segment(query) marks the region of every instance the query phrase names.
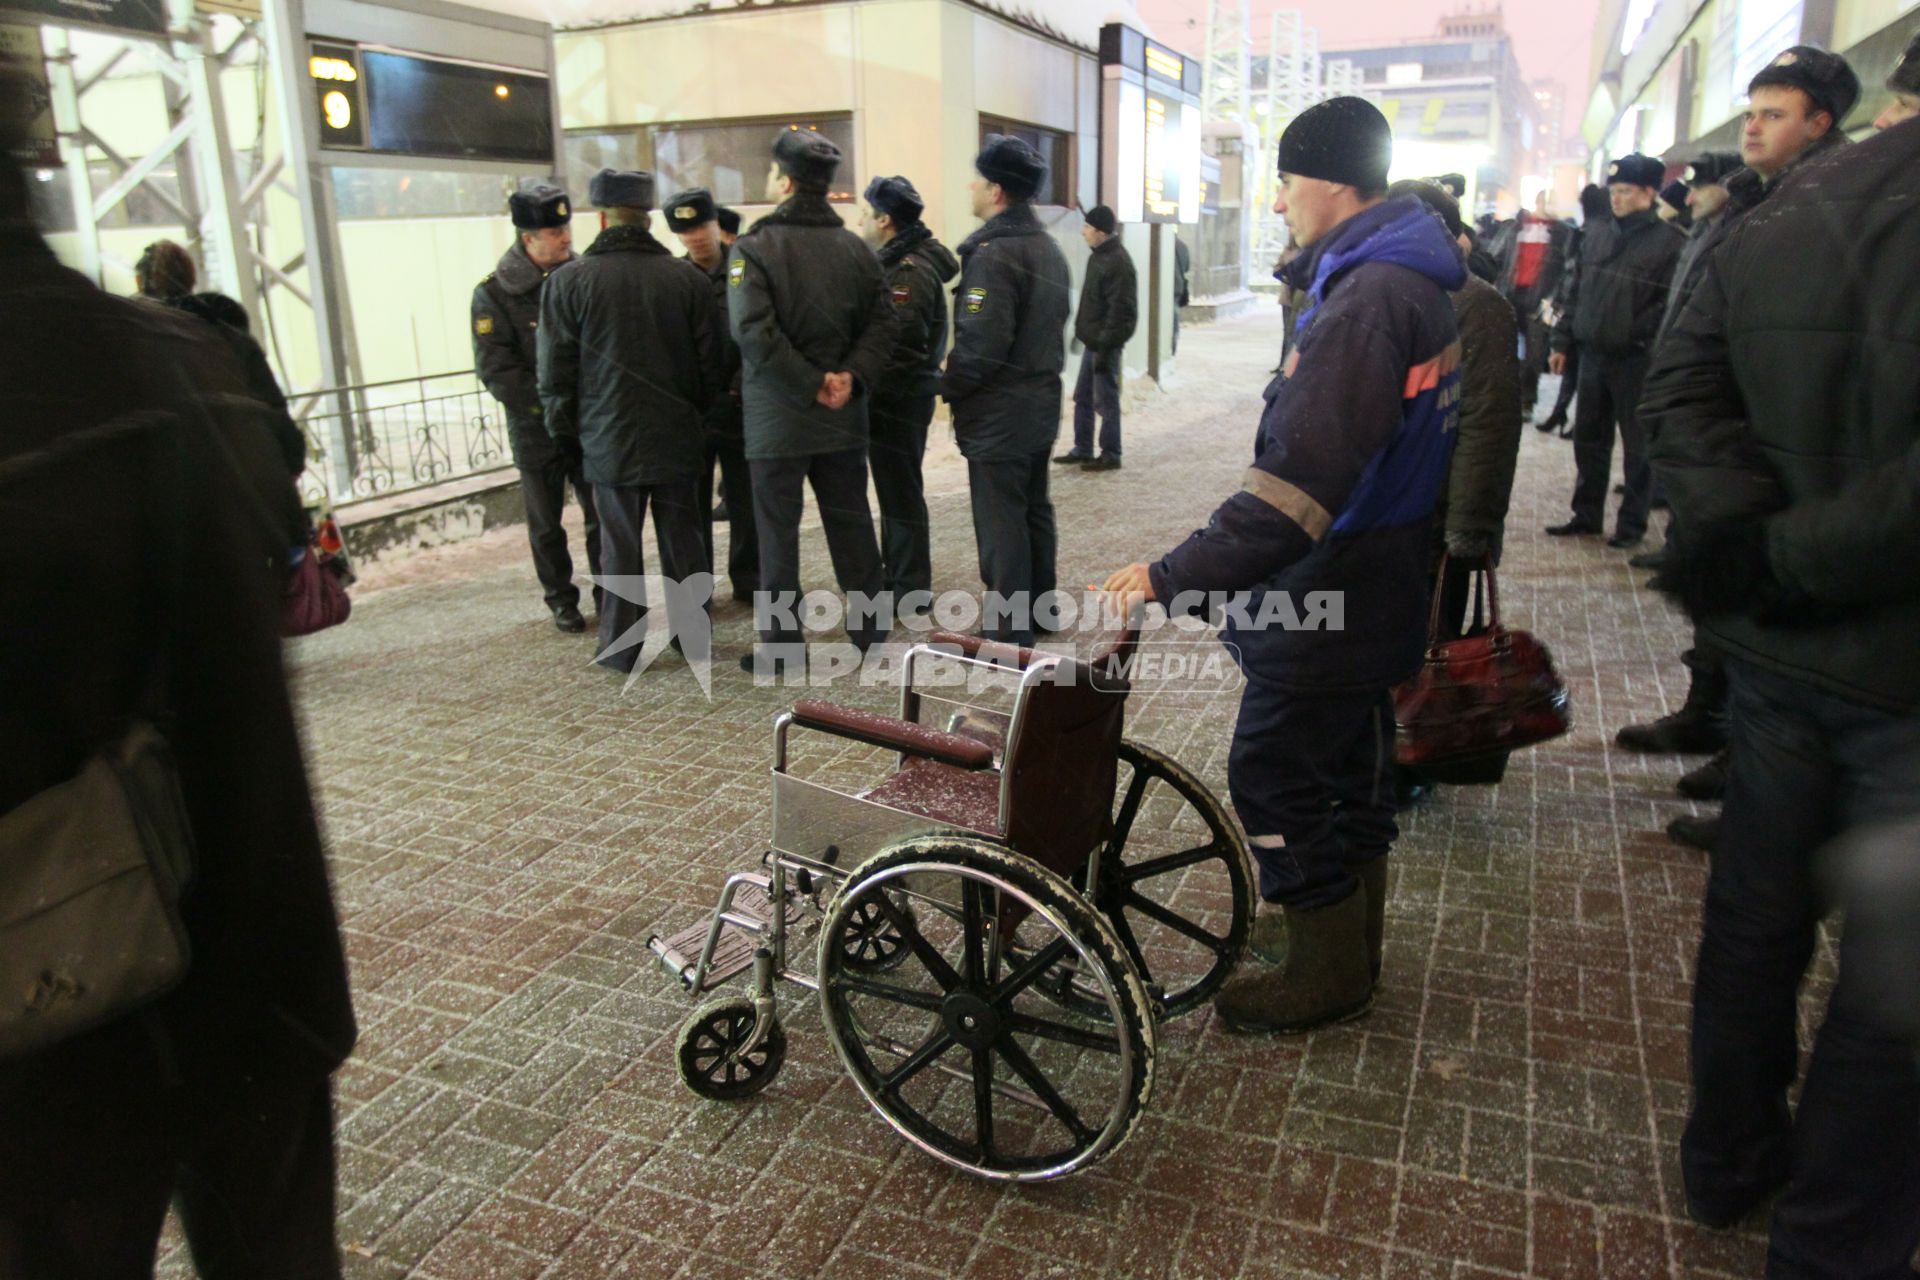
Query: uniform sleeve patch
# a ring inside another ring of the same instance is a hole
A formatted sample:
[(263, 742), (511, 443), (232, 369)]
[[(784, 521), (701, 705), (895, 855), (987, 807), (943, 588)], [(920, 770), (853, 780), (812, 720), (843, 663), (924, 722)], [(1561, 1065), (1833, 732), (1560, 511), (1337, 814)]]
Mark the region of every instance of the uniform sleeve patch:
[(974, 286), (967, 289), (964, 298), (965, 308), (968, 314), (979, 314), (983, 309), (987, 299), (987, 289), (983, 286)]
[(493, 332), (494, 324), (492, 315), (483, 314), (475, 318), (475, 331), (478, 336), (488, 336)]
[(911, 285), (901, 284), (891, 287), (891, 296), (893, 304), (897, 307), (905, 306), (911, 301), (912, 297)]
[(743, 258), (736, 257), (729, 263), (728, 272), (729, 287), (738, 287), (744, 278), (745, 262)]

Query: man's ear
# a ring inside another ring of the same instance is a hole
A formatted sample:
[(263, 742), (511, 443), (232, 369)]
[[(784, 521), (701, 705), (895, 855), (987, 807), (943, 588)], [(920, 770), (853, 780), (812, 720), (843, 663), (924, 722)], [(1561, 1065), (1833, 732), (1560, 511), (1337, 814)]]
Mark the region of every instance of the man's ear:
[(1817, 110), (1809, 117), (1810, 123), (1814, 123), (1816, 127), (1814, 135), (1816, 139), (1823, 137), (1830, 132), (1836, 123), (1834, 117), (1830, 112), (1823, 110)]

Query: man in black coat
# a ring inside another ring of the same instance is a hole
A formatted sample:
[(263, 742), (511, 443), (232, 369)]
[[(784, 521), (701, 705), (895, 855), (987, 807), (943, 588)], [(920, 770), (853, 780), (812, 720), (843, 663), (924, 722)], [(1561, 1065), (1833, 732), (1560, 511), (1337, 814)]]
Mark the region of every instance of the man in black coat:
[(892, 351), (871, 402), (869, 460), (881, 512), (881, 547), (886, 586), (898, 609), (918, 612), (931, 607), (931, 537), (921, 469), (947, 344), (948, 302), (944, 285), (958, 274), (959, 262), (922, 221), (924, 203), (907, 178), (875, 177), (865, 190), (861, 233), (876, 247), (896, 318)]
[(750, 472), (745, 455), (741, 405), (739, 352), (728, 331), (727, 294), (727, 247), (721, 232), (718, 209), (706, 188), (691, 188), (672, 197), (665, 206), (666, 223), (687, 251), (689, 261), (708, 274), (714, 291), (715, 331), (722, 348), (721, 377), (706, 417), (706, 460), (700, 471), (697, 500), (703, 514), (707, 572), (713, 572), (714, 468), (717, 461), (725, 488), (729, 543), (727, 566), (734, 600), (750, 603), (759, 579), (757, 535), (753, 518)]
[[(647, 598), (637, 579), (645, 573), (640, 536), (651, 504), (662, 575), (681, 583), (706, 569), (695, 490), (704, 455), (704, 423), (720, 378), (721, 353), (713, 325), (712, 282), (691, 263), (673, 258), (647, 227), (655, 186), (651, 173), (602, 170), (591, 180), (590, 201), (606, 213), (607, 225), (582, 257), (553, 274), (544, 295), (537, 353), (545, 426), (556, 439), (577, 438), (601, 518), (606, 591), (601, 610), (597, 662), (621, 672), (633, 672), (646, 632)], [(707, 636), (705, 621), (676, 615), (688, 598), (668, 593), (669, 624), (675, 640)], [(703, 662), (706, 654), (696, 649), (688, 657)]]
[[(25, 181), (0, 142), (0, 382), (8, 399), (0, 461), (0, 816), (71, 778), (137, 716), (159, 724), (174, 757), (195, 847), (193, 875), (182, 903), (190, 960), (185, 978), (154, 1003), (0, 1068), (0, 1276), (149, 1275), (171, 1199), (201, 1275), (338, 1277), (330, 1077), (356, 1039), (344, 955), (278, 637), (291, 526), (304, 523), (283, 459), (232, 351), (196, 319), (108, 296), (60, 264), (27, 220)], [(0, 861), (0, 899), (21, 902), (18, 864)], [(22, 992), (6, 991), (9, 1020), (20, 1017)]]
[(571, 201), (564, 189), (541, 183), (510, 195), (509, 212), (516, 231), (515, 243), (474, 290), (471, 307), (474, 357), (478, 376), (506, 411), (511, 449), (521, 477), (529, 542), (536, 571), (556, 627), (564, 632), (584, 632), (586, 624), (578, 609), (579, 592), (572, 582), (573, 567), (561, 518), (569, 482), (585, 516), (585, 540), (590, 572), (597, 577), (600, 571), (598, 519), (592, 491), (584, 479), (578, 439), (551, 437), (543, 424), (537, 373), (537, 333), (542, 293), (549, 273), (572, 260)]
[(799, 624), (800, 534), (804, 487), (813, 488), (838, 583), (847, 596), (846, 630), (862, 650), (881, 644), (891, 627), (892, 605), (885, 597), (882, 565), (867, 499), (868, 409), (891, 349), (895, 321), (889, 292), (874, 252), (845, 225), (826, 197), (841, 157), (835, 145), (815, 132), (789, 129), (775, 136), (768, 195), (781, 203), (735, 242), (728, 261), (731, 334), (741, 350), (746, 439), (761, 557), (761, 591), (755, 606), (760, 645), (741, 664), (759, 677), (804, 671), (805, 647)]
[(957, 442), (967, 460), (980, 572), (987, 589), (981, 633), (992, 639), (1031, 645), (1038, 615), (1055, 590), (1057, 537), (1048, 487), (1049, 453), (1059, 427), (1071, 274), (1064, 255), (1034, 213), (1030, 202), (1046, 175), (1046, 162), (1021, 139), (991, 134), (975, 160), (978, 177), (971, 185), (973, 212), (987, 221), (958, 246), (963, 267), (956, 297), (954, 344), (942, 382), (942, 393), (951, 405)]
[(1812, 873), (1815, 854), (1842, 827), (1909, 820), (1920, 813), (1920, 661), (1920, 366), (1911, 357), (1917, 322), (1912, 277), (1920, 255), (1920, 128), (1909, 123), (1802, 167), (1768, 198), (1765, 213), (1734, 225), (1662, 346), (1644, 396), (1657, 465), (1685, 533), (1673, 552), (1680, 587), (1701, 629), (1722, 651), (1731, 688), (1730, 765), (1720, 836), (1709, 870), (1692, 1021), (1693, 1102), (1680, 1150), (1690, 1212), (1710, 1225), (1731, 1225), (1785, 1185), (1774, 1209), (1768, 1275), (1884, 1280), (1907, 1276), (1920, 1236), (1920, 1089), (1912, 1038), (1863, 995), (1852, 924), (1840, 944), (1839, 970), (1796, 1109), (1787, 1104), (1798, 1066), (1798, 994), (1830, 896)]
[(1501, 240), (1499, 287), (1514, 310), (1516, 323), (1525, 343), (1526, 355), (1519, 367), (1521, 413), (1526, 420), (1533, 416), (1540, 378), (1547, 368), (1551, 331), (1540, 315), (1542, 304), (1554, 295), (1567, 264), (1570, 229), (1547, 213), (1547, 197), (1542, 193), (1533, 211), (1521, 210)]
[[(1081, 234), (1091, 249), (1075, 324), (1075, 338), (1084, 347), (1074, 394), (1074, 447), (1053, 460), (1058, 464), (1081, 464), (1085, 470), (1114, 470), (1121, 466), (1120, 382), (1125, 346), (1137, 329), (1138, 285), (1134, 265), (1118, 234), (1118, 221), (1110, 208), (1100, 204), (1087, 212)], [(1100, 417), (1099, 454), (1093, 454), (1095, 414)]]
[(1652, 210), (1665, 172), (1659, 159), (1631, 153), (1609, 165), (1609, 194), (1614, 220), (1586, 234), (1566, 311), (1555, 328), (1551, 371), (1564, 373), (1567, 349), (1580, 343), (1579, 391), (1573, 432), (1577, 474), (1570, 521), (1546, 529), (1553, 536), (1601, 534), (1617, 424), (1624, 454), (1625, 490), (1609, 547), (1631, 547), (1643, 539), (1649, 515), (1651, 478), (1637, 406), (1653, 342), (1683, 237)]

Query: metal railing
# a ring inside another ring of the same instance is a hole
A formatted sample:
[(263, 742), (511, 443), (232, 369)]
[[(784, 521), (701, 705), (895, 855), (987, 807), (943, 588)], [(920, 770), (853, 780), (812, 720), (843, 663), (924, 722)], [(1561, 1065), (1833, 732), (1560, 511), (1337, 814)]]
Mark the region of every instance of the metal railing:
[(315, 390), (295, 399), (292, 410), (307, 439), (310, 460), (299, 485), (307, 503), (331, 505), (426, 487), (510, 463), (511, 452), (504, 412), (482, 385), (473, 370)]

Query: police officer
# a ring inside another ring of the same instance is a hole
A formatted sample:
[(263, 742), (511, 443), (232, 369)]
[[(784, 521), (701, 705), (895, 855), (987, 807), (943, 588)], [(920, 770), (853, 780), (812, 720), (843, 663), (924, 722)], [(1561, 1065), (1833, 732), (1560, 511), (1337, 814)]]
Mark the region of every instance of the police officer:
[(1674, 269), (1683, 244), (1683, 235), (1653, 212), (1665, 166), (1656, 158), (1630, 153), (1610, 165), (1608, 194), (1614, 219), (1586, 233), (1566, 310), (1555, 327), (1550, 370), (1563, 374), (1569, 346), (1580, 343), (1579, 387), (1573, 431), (1577, 473), (1570, 520), (1545, 530), (1551, 536), (1601, 534), (1617, 423), (1624, 459), (1625, 491), (1608, 546), (1625, 549), (1642, 541), (1648, 521), (1651, 476), (1637, 404)]
[(988, 589), (982, 632), (987, 638), (1031, 644), (1036, 612), (1055, 588), (1056, 536), (1053, 508), (1048, 495), (1049, 452), (1058, 432), (1072, 275), (1064, 256), (1030, 207), (1047, 173), (1045, 161), (1021, 139), (990, 133), (974, 164), (979, 177), (971, 184), (973, 213), (987, 221), (958, 246), (963, 267), (956, 297), (954, 342), (941, 389), (951, 406), (957, 442), (967, 461), (981, 576)]
[[(515, 243), (474, 290), (471, 307), (474, 356), (479, 377), (506, 411), (512, 452), (520, 473), (532, 559), (556, 628), (564, 632), (581, 633), (587, 626), (578, 609), (579, 592), (572, 582), (573, 567), (561, 521), (566, 486), (570, 481), (585, 516), (585, 543), (590, 571), (597, 579), (601, 566), (597, 514), (593, 494), (583, 477), (578, 439), (550, 437), (543, 423), (537, 376), (536, 334), (543, 288), (550, 273), (573, 259), (570, 228), (571, 202), (564, 189), (539, 183), (509, 195), (509, 212), (517, 233)], [(596, 608), (602, 596), (596, 587)]]
[(867, 498), (868, 405), (891, 350), (894, 314), (878, 261), (869, 247), (845, 225), (826, 197), (842, 155), (834, 144), (811, 130), (782, 130), (774, 140), (768, 194), (779, 206), (740, 237), (731, 250), (728, 268), (730, 326), (741, 353), (745, 437), (761, 560), (761, 591), (756, 602), (757, 652), (742, 658), (742, 668), (766, 677), (804, 666), (804, 646), (798, 625), (800, 530), (804, 486), (811, 483), (839, 585), (848, 595), (847, 629), (854, 643), (864, 649), (883, 642), (892, 621)]
[[(1054, 460), (1061, 464), (1081, 463), (1086, 470), (1113, 470), (1121, 466), (1120, 376), (1124, 348), (1138, 325), (1138, 285), (1134, 264), (1119, 236), (1117, 218), (1111, 208), (1100, 204), (1087, 212), (1081, 234), (1091, 250), (1075, 323), (1075, 337), (1084, 348), (1074, 394), (1074, 447)], [(1093, 454), (1095, 414), (1100, 418), (1099, 455)]]
[[(651, 503), (663, 575), (680, 582), (701, 571), (705, 562), (695, 495), (703, 455), (703, 423), (721, 374), (710, 281), (693, 264), (673, 258), (647, 227), (655, 185), (651, 173), (602, 170), (592, 180), (589, 199), (606, 214), (607, 225), (582, 258), (555, 274), (543, 298), (538, 350), (539, 385), (547, 429), (556, 439), (577, 438), (603, 523), (603, 564), (611, 586), (602, 602), (597, 663), (630, 672), (638, 659), (647, 593), (619, 580), (645, 574), (640, 538), (647, 509)], [(675, 597), (669, 595), (669, 620), (675, 639), (708, 634), (691, 618), (674, 616)]]
[(922, 463), (947, 343), (948, 309), (944, 285), (958, 274), (959, 262), (922, 221), (924, 202), (906, 177), (874, 177), (865, 190), (861, 234), (876, 247), (897, 321), (892, 352), (871, 402), (869, 460), (881, 512), (881, 546), (886, 586), (900, 609), (923, 609), (931, 604), (931, 537), (922, 479)]
[(729, 250), (739, 236), (742, 220), (739, 212), (727, 206), (718, 206), (716, 212), (716, 218), (720, 240), (724, 248)]
[(719, 463), (726, 496), (726, 517), (729, 525), (728, 572), (735, 601), (749, 602), (758, 585), (758, 549), (751, 504), (751, 484), (745, 455), (741, 412), (739, 351), (727, 331), (726, 247), (721, 236), (717, 206), (705, 188), (692, 188), (672, 196), (665, 206), (667, 224), (687, 251), (688, 259), (708, 275), (714, 291), (716, 332), (722, 347), (722, 378), (706, 417), (706, 460), (701, 469), (698, 488), (698, 506), (705, 515), (704, 532), (708, 572), (714, 571), (713, 532), (714, 521), (713, 476), (715, 463)]

